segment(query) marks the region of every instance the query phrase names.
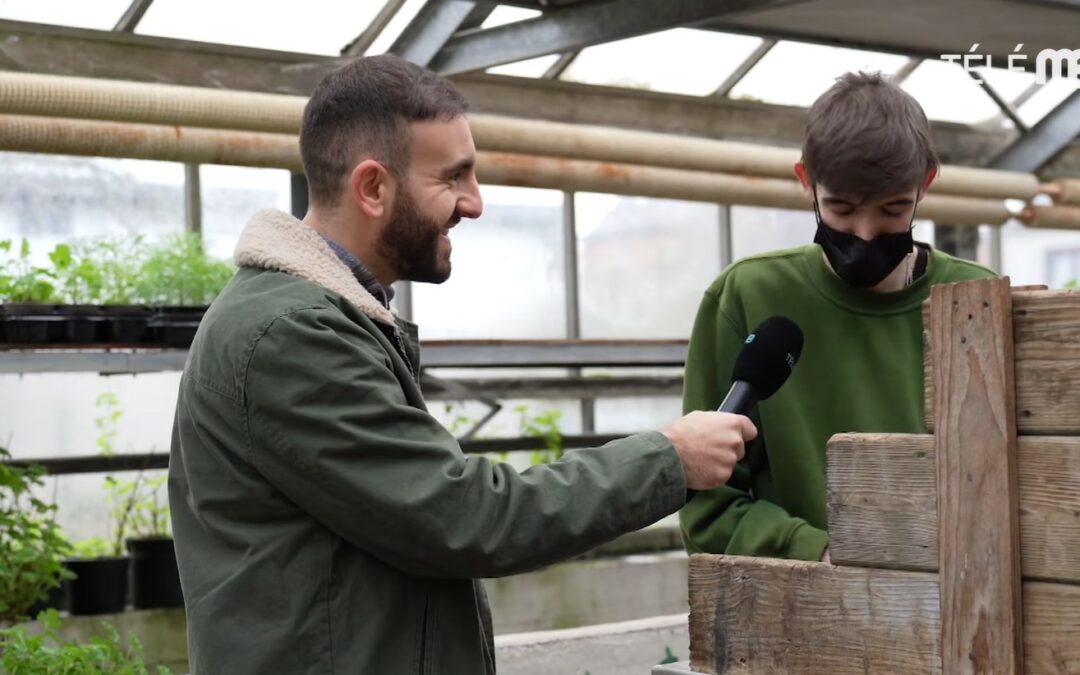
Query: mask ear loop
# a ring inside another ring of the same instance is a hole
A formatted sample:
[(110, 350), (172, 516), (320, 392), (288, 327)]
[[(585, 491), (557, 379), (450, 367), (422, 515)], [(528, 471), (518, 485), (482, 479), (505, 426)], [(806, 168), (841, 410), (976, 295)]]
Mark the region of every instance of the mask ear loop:
[(909, 233), (913, 234), (914, 222), (916, 216), (918, 205), (920, 201), (920, 192), (917, 187), (915, 202), (913, 206), (913, 211), (911, 219), (909, 223)]

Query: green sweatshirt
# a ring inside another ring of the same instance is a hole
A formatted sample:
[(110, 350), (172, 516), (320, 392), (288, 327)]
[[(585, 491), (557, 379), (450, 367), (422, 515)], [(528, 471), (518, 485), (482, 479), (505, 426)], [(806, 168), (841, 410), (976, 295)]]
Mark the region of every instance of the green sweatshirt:
[(726, 487), (699, 493), (679, 512), (683, 536), (688, 551), (810, 560), (820, 560), (826, 546), (826, 443), (835, 433), (848, 432), (923, 433), (924, 427), (921, 303), (928, 298), (932, 285), (994, 276), (988, 269), (934, 250), (926, 274), (908, 288), (889, 294), (857, 289), (841, 281), (828, 267), (820, 247), (813, 245), (744, 259), (725, 270), (705, 292), (693, 329), (686, 360), (684, 411), (717, 409), (729, 387), (733, 364), (747, 334), (768, 316), (783, 315), (798, 323), (806, 337), (801, 359), (787, 383), (770, 399), (759, 404), (750, 416), (760, 431)]

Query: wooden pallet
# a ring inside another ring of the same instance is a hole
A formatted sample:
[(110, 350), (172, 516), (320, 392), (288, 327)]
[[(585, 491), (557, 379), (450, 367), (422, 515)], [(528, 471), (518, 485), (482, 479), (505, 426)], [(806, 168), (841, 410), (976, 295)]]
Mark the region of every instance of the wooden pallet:
[(842, 434), (831, 439), (828, 451), (828, 514), (831, 564), (706, 555), (690, 558), (691, 667), (704, 673), (874, 673), (905, 675), (985, 673), (991, 675), (1080, 673), (1080, 292), (1010, 289), (1006, 278), (934, 287), (926, 316), (926, 385), (930, 435)]

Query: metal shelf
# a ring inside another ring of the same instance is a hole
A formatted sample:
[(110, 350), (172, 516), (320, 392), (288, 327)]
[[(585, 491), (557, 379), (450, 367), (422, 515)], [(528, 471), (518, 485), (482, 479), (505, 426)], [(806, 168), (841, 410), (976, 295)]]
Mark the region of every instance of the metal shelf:
[[(678, 340), (632, 341), (617, 340), (555, 340), (551, 341), (432, 341), (422, 343), (423, 368), (622, 367), (682, 367), (685, 358), (686, 342)], [(95, 372), (105, 374), (145, 373), (183, 370), (188, 351), (167, 349), (80, 348), (72, 346), (66, 349), (40, 349), (0, 350), (0, 373)]]

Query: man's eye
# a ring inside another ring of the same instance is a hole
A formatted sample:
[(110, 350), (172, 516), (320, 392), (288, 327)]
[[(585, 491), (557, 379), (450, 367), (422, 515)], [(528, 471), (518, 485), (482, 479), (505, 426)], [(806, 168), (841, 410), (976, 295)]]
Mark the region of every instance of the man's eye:
[(902, 213), (904, 212), (895, 212), (895, 213), (887, 210), (883, 210), (884, 215), (895, 218), (900, 217), (905, 214)]

